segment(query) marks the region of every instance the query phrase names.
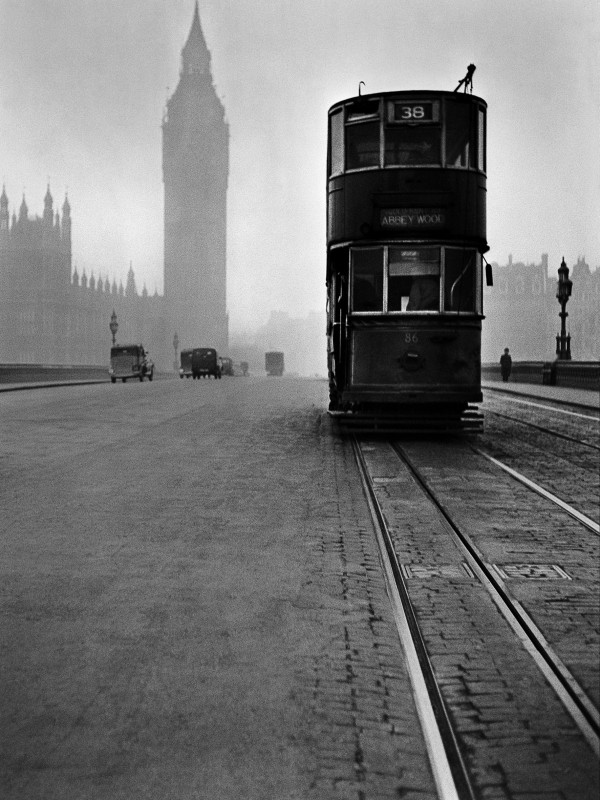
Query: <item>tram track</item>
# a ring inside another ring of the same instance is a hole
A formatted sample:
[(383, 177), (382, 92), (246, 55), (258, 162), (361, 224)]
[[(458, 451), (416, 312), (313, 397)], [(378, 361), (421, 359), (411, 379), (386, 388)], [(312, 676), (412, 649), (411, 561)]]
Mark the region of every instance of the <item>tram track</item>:
[[(528, 394), (524, 391), (519, 390), (517, 391), (494, 387), (488, 385), (484, 386), (485, 391), (500, 395), (503, 401), (511, 402), (552, 411), (566, 415), (571, 416), (598, 421), (598, 406), (585, 402), (580, 402), (570, 399), (560, 399), (556, 397), (549, 398), (549, 402), (555, 404), (540, 403), (540, 396), (536, 394)], [(592, 416), (582, 413), (583, 410), (595, 411), (597, 416)], [(565, 406), (582, 409), (577, 412), (568, 410)]]
[(593, 449), (600, 452), (600, 446), (574, 437), (558, 431), (506, 414), (492, 410), (486, 409), (486, 413), (539, 431), (543, 433), (575, 444)]
[(557, 505), (587, 528), (597, 534), (600, 534), (600, 525), (586, 515), (583, 514), (560, 498), (548, 491), (538, 484), (507, 465), (498, 459), (487, 454), (478, 448), (472, 447), (473, 451), (482, 456), (510, 475), (515, 479), (533, 491)]
[[(393, 448), (439, 512), (444, 518), (454, 533), (471, 567), (488, 590), (498, 608), (530, 652), (572, 716), (588, 740), (600, 755), (600, 713), (587, 698), (583, 690), (547, 642), (542, 633), (522, 607), (520, 603), (510, 596), (505, 586), (485, 560), (469, 537), (453, 520), (451, 516), (419, 470), (411, 461), (398, 444), (393, 444)], [(583, 522), (577, 511), (561, 501), (561, 506), (565, 511)], [(507, 468), (496, 459), (491, 459), (494, 464)], [(585, 518), (585, 524), (593, 521)], [(551, 498), (554, 502), (559, 498)]]
[[(564, 508), (598, 535), (598, 455), (600, 451), (598, 416), (583, 414), (527, 401), (513, 400), (513, 408), (498, 407), (493, 402), (491, 408), (486, 408), (487, 431), (477, 444), (479, 449), (472, 449), (490, 460), (525, 486), (559, 505), (568, 501)], [(540, 419), (540, 409), (544, 413)]]
[[(500, 574), (486, 560), (468, 534), (457, 524), (424, 475), (398, 442), (378, 443), (370, 442), (369, 447), (388, 447), (396, 457), (398, 470), (407, 473), (428, 503), (443, 520), (464, 561), (487, 593), (560, 701), (584, 739), (596, 754), (600, 754), (600, 716), (597, 708), (518, 600), (512, 596)], [(422, 685), (427, 687), (430, 709), (420, 710), (425, 733), (429, 739), (427, 716), (435, 719), (438, 728), (429, 751), (432, 765), (439, 756), (439, 748), (434, 741), (442, 742), (446, 767), (433, 767), (434, 774), (445, 769), (450, 770), (454, 781), (454, 788), (448, 796), (440, 792), (440, 798), (452, 797), (454, 790), (459, 798), (478, 796), (461, 753), (461, 746), (452, 728), (451, 716), (436, 677), (412, 602), (405, 574), (396, 551), (388, 517), (378, 498), (378, 481), (394, 481), (393, 477), (377, 478), (370, 472), (364, 450), (365, 442), (359, 437), (353, 437), (353, 446), (364, 490), (369, 502), (388, 583), (388, 589), (397, 618), (397, 626), (405, 653), (414, 652), (412, 659), (407, 656), (416, 695)]]
[(451, 800), (474, 799), (476, 794), (453, 729), (417, 620), (383, 512), (373, 489), (373, 485), (357, 438), (353, 437), (352, 444), (359, 469), (359, 473), (374, 524), (389, 593), (392, 602), (394, 617), (406, 657), (418, 711), (440, 800)]

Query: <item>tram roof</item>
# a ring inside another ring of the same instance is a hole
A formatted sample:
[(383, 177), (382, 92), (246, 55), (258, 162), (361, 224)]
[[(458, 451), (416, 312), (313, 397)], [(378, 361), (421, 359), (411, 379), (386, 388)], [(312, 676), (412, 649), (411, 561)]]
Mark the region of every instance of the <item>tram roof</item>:
[(384, 100), (399, 99), (421, 99), (450, 98), (464, 102), (476, 102), (483, 105), (487, 108), (487, 102), (482, 98), (474, 94), (454, 91), (438, 90), (398, 90), (392, 91), (376, 92), (349, 97), (338, 101), (331, 105), (328, 111), (329, 112), (344, 105), (383, 98)]

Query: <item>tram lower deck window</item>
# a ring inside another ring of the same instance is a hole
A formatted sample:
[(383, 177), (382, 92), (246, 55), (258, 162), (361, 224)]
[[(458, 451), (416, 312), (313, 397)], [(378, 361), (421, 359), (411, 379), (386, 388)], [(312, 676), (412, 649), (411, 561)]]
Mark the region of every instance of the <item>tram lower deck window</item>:
[(453, 312), (474, 313), (480, 310), (478, 299), (478, 276), (481, 270), (481, 258), (474, 248), (405, 245), (351, 249), (351, 311), (356, 312), (393, 313), (404, 312)]
[(397, 248), (391, 247), (389, 251), (388, 264), (388, 292), (387, 303), (388, 311), (439, 311), (440, 305), (440, 253), (439, 248)]
[(352, 307), (354, 311), (383, 311), (383, 248), (372, 248), (352, 251)]
[(466, 312), (475, 312), (477, 264), (479, 256), (475, 250), (458, 248), (447, 248), (445, 249), (444, 268), (445, 280), (444, 295), (444, 307), (445, 311)]

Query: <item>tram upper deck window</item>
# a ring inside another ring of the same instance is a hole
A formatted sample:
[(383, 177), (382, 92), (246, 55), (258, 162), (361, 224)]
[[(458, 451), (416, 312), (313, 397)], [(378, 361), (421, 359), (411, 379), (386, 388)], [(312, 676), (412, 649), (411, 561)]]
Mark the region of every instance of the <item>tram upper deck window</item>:
[(379, 118), (379, 99), (357, 98), (351, 105), (347, 106), (347, 122), (353, 122), (362, 120)]
[(440, 305), (440, 251), (438, 247), (428, 248), (404, 248), (390, 247), (388, 261), (388, 311), (439, 311)]
[(479, 107), (478, 114), (478, 169), (485, 173), (486, 170), (486, 117), (483, 109)]
[[(342, 138), (338, 135), (337, 126), (343, 125), (343, 116), (345, 112), (345, 166), (347, 170), (375, 167), (380, 165), (380, 99), (357, 98), (345, 107), (345, 111), (340, 110), (330, 117), (330, 140), (331, 144), (330, 163), (330, 175), (343, 170)], [(340, 167), (334, 170), (334, 163)], [(334, 123), (336, 127), (334, 132)]]
[(446, 247), (445, 251), (444, 264), (444, 310), (447, 311), (475, 313), (476, 309), (476, 292), (478, 268), (480, 257), (475, 249), (451, 248)]
[(380, 126), (378, 121), (361, 122), (346, 126), (346, 169), (350, 170), (378, 166), (380, 162)]
[(475, 110), (471, 104), (456, 102), (447, 102), (446, 109), (446, 166), (454, 167), (475, 168), (476, 134), (474, 126), (474, 114)]
[(329, 121), (329, 175), (333, 175), (341, 173), (344, 167), (343, 150), (344, 117), (342, 108), (331, 115)]
[(412, 102), (400, 102), (392, 101), (387, 104), (387, 124), (385, 130), (384, 162), (386, 166), (441, 165), (441, 130), (439, 124), (439, 103), (434, 101)]
[(352, 310), (364, 312), (368, 311), (383, 312), (383, 248), (352, 249)]

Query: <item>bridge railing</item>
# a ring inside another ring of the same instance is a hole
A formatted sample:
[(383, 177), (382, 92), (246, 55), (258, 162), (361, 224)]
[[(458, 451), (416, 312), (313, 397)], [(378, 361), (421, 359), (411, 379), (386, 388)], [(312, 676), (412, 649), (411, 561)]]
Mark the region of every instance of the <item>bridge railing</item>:
[[(510, 379), (512, 381), (542, 385), (548, 385), (582, 389), (593, 391), (600, 391), (600, 362), (555, 361), (551, 362), (517, 361), (512, 364)], [(501, 381), (500, 364), (490, 363), (482, 363), (482, 380)]]
[(0, 364), (0, 383), (21, 383), (92, 380), (109, 380), (108, 366), (66, 365), (18, 364)]

